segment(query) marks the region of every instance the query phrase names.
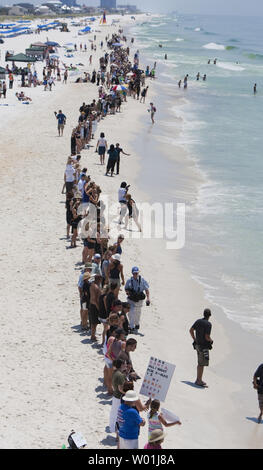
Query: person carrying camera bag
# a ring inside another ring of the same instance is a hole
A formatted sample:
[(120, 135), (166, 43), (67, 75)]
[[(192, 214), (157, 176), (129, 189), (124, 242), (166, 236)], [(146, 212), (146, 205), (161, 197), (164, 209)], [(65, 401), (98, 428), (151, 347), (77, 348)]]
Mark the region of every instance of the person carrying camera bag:
[(130, 329), (132, 333), (136, 332), (140, 326), (140, 322), (141, 312), (143, 304), (144, 299), (146, 298), (146, 305), (149, 306), (150, 302), (149, 286), (146, 280), (139, 275), (139, 267), (132, 267), (132, 277), (126, 282), (125, 289), (127, 296), (127, 301), (130, 305), (130, 310), (128, 314), (129, 317)]
[(211, 314), (210, 309), (205, 309), (203, 314), (203, 318), (196, 321), (192, 326), (189, 331), (194, 341), (193, 346), (197, 353), (198, 362), (197, 369), (197, 378), (195, 384), (202, 387), (207, 387), (206, 383), (202, 381), (204, 367), (209, 365), (209, 350), (211, 350), (213, 342), (210, 336), (212, 325), (209, 321)]

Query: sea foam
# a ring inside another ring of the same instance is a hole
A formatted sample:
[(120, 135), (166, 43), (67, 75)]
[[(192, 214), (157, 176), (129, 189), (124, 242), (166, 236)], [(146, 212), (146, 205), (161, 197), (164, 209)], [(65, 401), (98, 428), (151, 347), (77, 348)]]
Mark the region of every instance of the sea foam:
[(202, 46), (202, 47), (206, 49), (217, 50), (225, 50), (225, 46), (220, 44), (214, 43), (209, 43)]

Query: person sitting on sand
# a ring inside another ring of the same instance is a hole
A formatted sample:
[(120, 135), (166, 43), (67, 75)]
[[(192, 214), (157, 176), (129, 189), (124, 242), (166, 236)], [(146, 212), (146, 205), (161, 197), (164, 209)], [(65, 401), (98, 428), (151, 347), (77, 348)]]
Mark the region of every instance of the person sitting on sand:
[(18, 91), (15, 95), (18, 99), (20, 101), (32, 101), (32, 99), (30, 97), (26, 96), (25, 95), (23, 91), (22, 90), (19, 94)]

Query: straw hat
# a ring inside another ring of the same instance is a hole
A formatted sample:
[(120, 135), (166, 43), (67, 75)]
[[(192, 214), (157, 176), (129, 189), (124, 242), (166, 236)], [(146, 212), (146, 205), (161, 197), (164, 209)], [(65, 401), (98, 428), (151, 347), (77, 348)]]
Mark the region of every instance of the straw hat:
[(153, 443), (163, 439), (165, 437), (165, 433), (161, 430), (163, 429), (157, 429), (153, 430), (148, 441), (149, 443)]
[(129, 402), (133, 402), (138, 400), (138, 398), (137, 393), (133, 390), (128, 390), (124, 396), (123, 397), (123, 401)]
[(80, 192), (76, 192), (74, 196), (75, 199), (82, 199), (82, 194)]
[(83, 281), (88, 280), (91, 278), (91, 274), (87, 272), (85, 273), (84, 273), (83, 277)]

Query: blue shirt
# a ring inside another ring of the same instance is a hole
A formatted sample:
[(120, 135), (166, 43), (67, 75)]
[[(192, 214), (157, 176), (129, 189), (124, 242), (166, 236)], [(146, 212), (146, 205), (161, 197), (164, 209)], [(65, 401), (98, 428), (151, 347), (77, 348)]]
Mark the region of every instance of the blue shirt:
[(58, 113), (56, 117), (57, 117), (58, 121), (58, 124), (64, 124), (66, 119), (66, 116), (62, 113)]
[(119, 425), (119, 434), (121, 438), (126, 439), (138, 439), (139, 433), (139, 426), (142, 421), (142, 419), (139, 414), (137, 410), (124, 403), (119, 406), (119, 408), (117, 417), (117, 421)]
[[(137, 279), (134, 279), (134, 277), (132, 277), (127, 281), (125, 286), (125, 290), (130, 290), (134, 289), (137, 292), (142, 292), (149, 289), (149, 286), (147, 282), (141, 277), (141, 279), (139, 275)], [(140, 284), (139, 282), (140, 279)]]

